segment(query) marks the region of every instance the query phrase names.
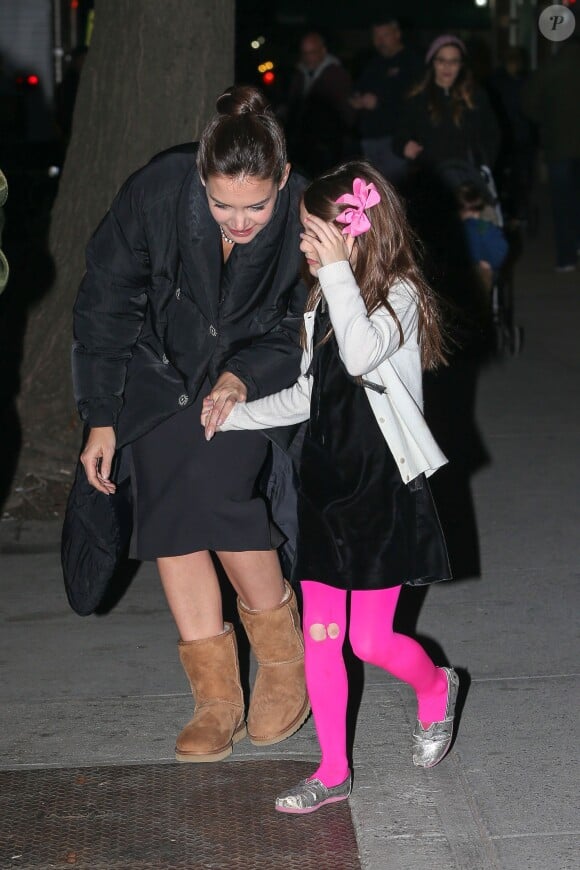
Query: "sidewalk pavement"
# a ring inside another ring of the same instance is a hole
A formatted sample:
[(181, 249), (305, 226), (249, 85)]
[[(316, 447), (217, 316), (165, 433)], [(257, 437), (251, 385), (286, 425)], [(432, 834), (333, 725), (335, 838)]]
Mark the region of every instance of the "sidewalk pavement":
[[(516, 276), (516, 313), (526, 332), (522, 355), (490, 364), (480, 378), (475, 414), (491, 462), (472, 479), (481, 552), (481, 577), (430, 587), (419, 615), (418, 634), (439, 644), (446, 659), (460, 669), (470, 686), (453, 750), (442, 764), (429, 772), (412, 767), (410, 737), (415, 720), (411, 690), (375, 668), (366, 668), (354, 747), (355, 784), (350, 802), (363, 870), (489, 870), (575, 870), (580, 864), (577, 761), (579, 644), (577, 634), (580, 521), (579, 498), (580, 384), (580, 274), (553, 275), (541, 238), (528, 242)], [(58, 527), (53, 524), (5, 522), (0, 523), (0, 659), (2, 663), (0, 770), (172, 762), (174, 737), (191, 714), (192, 702), (176, 655), (176, 634), (152, 566), (144, 564), (120, 604), (108, 616), (81, 618), (70, 612), (63, 591), (58, 552)], [(260, 749), (243, 740), (227, 764), (265, 757), (315, 762), (317, 746), (311, 718), (297, 735), (278, 746)]]

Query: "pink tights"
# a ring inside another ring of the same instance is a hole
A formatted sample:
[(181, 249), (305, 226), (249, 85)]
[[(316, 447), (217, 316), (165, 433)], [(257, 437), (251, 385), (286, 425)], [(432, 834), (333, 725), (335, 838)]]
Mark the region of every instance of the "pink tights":
[[(347, 675), (342, 651), (346, 630), (346, 610), (347, 592), (316, 581), (304, 580), (301, 584), (304, 604), (303, 617), (306, 681), (322, 756), (320, 766), (313, 776), (321, 779), (328, 788), (345, 781), (349, 771), (346, 749), (346, 714), (348, 695)], [(447, 680), (444, 672), (436, 667), (421, 646), (410, 637), (393, 632), (393, 620), (401, 586), (387, 589), (351, 592), (349, 638), (353, 651), (358, 658), (380, 667), (412, 686), (417, 696), (419, 720), (425, 725), (444, 719), (447, 696)]]

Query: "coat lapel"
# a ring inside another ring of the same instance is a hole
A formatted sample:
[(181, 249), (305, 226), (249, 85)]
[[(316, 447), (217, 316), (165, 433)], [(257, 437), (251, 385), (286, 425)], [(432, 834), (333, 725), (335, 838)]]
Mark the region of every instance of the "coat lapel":
[(222, 249), (219, 231), (209, 209), (205, 191), (195, 166), (190, 177), (189, 183), (185, 185), (178, 204), (178, 243), (182, 266), (182, 281), (196, 303), (210, 322), (217, 322), (222, 268)]

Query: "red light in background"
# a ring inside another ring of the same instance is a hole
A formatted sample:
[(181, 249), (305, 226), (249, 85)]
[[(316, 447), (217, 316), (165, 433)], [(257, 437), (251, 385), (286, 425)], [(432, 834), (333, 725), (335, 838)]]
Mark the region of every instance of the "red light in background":
[(37, 86), (39, 83), (39, 78), (37, 75), (31, 74), (32, 75), (28, 75), (26, 79), (26, 83), (30, 86)]
[(270, 85), (274, 83), (275, 79), (275, 74), (270, 70), (269, 70), (262, 75), (262, 80), (265, 85)]
[(71, 0), (71, 1), (70, 5), (71, 9), (77, 9), (79, 5), (79, 0)]

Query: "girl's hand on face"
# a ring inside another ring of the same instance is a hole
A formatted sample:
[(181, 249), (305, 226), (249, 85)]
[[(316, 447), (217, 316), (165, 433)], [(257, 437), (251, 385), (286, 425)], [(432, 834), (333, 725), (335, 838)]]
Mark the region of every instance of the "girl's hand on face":
[(349, 260), (353, 240), (349, 243), (346, 238), (338, 228), (334, 222), (326, 222), (313, 215), (308, 215), (304, 218), (305, 224), (305, 229), (301, 236), (300, 250), (307, 255), (313, 249), (322, 267), (340, 261)]
[(202, 407), (201, 422), (205, 429), (205, 436), (207, 441), (211, 440), (219, 427), (226, 420), (232, 409), (237, 402), (245, 402), (247, 397), (247, 389), (245, 384), (237, 377), (231, 373), (225, 371), (218, 379), (211, 392), (203, 401)]

